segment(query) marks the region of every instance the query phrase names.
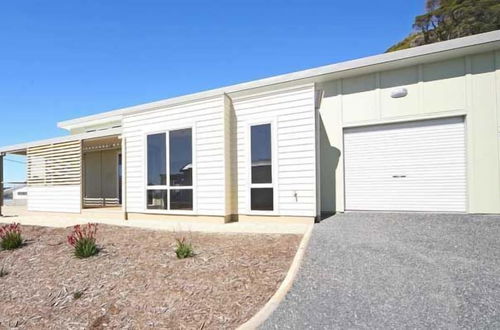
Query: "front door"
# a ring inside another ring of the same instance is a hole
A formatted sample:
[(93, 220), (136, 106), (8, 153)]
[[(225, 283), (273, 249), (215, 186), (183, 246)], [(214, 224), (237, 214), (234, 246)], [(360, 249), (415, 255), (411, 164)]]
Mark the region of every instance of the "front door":
[(114, 206), (119, 205), (119, 183), (118, 172), (119, 160), (118, 156), (119, 154), (118, 150), (105, 150), (101, 151), (88, 152), (84, 154), (84, 207), (93, 207)]

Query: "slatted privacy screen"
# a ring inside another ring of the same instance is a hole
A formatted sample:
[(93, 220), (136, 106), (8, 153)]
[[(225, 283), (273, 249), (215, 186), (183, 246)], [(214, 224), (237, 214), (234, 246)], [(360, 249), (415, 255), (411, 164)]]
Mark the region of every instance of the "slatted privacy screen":
[(81, 169), (82, 149), (80, 141), (66, 142), (28, 148), (27, 153), (28, 186), (49, 186), (72, 185), (77, 185), (81, 184)]

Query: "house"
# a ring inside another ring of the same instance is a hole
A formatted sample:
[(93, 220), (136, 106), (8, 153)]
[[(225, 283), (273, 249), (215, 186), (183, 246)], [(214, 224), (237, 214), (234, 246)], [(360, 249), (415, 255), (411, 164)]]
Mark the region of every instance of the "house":
[(60, 122), (58, 126), (70, 132), (66, 136), (0, 148), (0, 153), (27, 155), (28, 207), (30, 211), (70, 212), (79, 213), (88, 208), (105, 207), (119, 208), (126, 218), (194, 219), (221, 222), (232, 221), (265, 221), (310, 222), (322, 214), (349, 211), (408, 211), (478, 213), (500, 213), (500, 31), (487, 33), (278, 76)]
[(3, 191), (3, 197), (6, 205), (26, 205), (27, 200), (28, 196), (28, 187), (24, 184), (16, 184), (16, 185), (6, 188)]

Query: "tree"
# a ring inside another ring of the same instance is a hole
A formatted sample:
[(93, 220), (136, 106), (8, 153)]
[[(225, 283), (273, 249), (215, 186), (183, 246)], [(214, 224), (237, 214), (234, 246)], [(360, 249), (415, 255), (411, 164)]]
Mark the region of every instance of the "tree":
[(388, 52), (409, 48), (431, 43), (453, 39), (500, 29), (500, 0), (426, 0), (426, 13), (416, 17), (413, 26), (413, 32), (405, 39), (389, 48)]

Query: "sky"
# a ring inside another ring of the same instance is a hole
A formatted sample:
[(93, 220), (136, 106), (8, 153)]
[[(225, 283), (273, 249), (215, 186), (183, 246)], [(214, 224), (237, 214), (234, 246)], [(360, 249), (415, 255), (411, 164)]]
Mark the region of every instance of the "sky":
[[(424, 11), (424, 0), (345, 1), (295, 0), (231, 0), (225, 1), (171, 0), (2, 0), (0, 4), (0, 146), (65, 135), (65, 131), (57, 128), (56, 122), (110, 110), (276, 75), (382, 53), (410, 32), (413, 18)], [(25, 181), (25, 166), (11, 160), (24, 162), (24, 158), (8, 155), (5, 163), (5, 181)]]

